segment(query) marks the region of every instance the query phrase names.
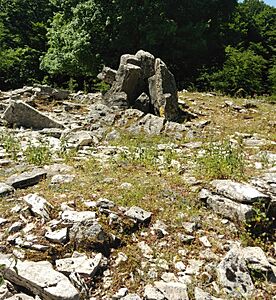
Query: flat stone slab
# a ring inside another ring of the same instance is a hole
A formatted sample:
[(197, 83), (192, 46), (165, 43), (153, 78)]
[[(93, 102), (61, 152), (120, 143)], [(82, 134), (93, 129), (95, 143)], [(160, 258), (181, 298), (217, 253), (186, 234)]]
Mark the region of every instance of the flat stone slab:
[(51, 180), (51, 184), (64, 184), (73, 182), (75, 178), (75, 175), (67, 174), (57, 174), (53, 176)]
[(91, 211), (80, 211), (82, 212), (74, 211), (67, 210), (62, 213), (61, 218), (64, 223), (69, 223), (69, 224), (81, 222), (87, 220), (96, 219), (96, 213)]
[(13, 175), (7, 179), (6, 183), (16, 189), (19, 188), (25, 188), (29, 186), (32, 186), (36, 184), (43, 179), (45, 179), (47, 175), (47, 172), (43, 169), (34, 169), (33, 171), (29, 172), (25, 172), (18, 175), (17, 174)]
[(258, 191), (257, 189), (250, 185), (236, 182), (229, 180), (215, 180), (211, 182), (212, 187), (215, 188), (217, 193), (229, 198), (237, 202), (251, 204), (258, 201), (263, 201), (268, 202), (270, 201), (270, 197)]
[(56, 260), (56, 267), (58, 271), (68, 275), (73, 272), (76, 273), (90, 276), (94, 276), (100, 264), (102, 257), (102, 253), (97, 253), (94, 258), (89, 258), (85, 255), (82, 255), (78, 257), (67, 258)]
[(154, 286), (164, 295), (165, 299), (174, 300), (189, 300), (189, 299), (187, 291), (187, 287), (185, 284), (178, 282), (170, 282), (156, 281), (158, 282), (154, 282)]
[(22, 126), (28, 128), (38, 129), (49, 128), (64, 128), (64, 126), (35, 109), (29, 105), (21, 101), (13, 101), (8, 107), (5, 111), (3, 115), (3, 119), (7, 121), (10, 124), (14, 124), (17, 126)]
[(24, 261), (16, 260), (9, 255), (0, 254), (0, 265), (5, 265), (6, 267), (2, 272), (4, 278), (11, 282), (15, 284), (23, 287), (30, 291), (34, 294), (46, 300), (79, 300), (80, 298), (79, 293), (66, 276), (59, 272), (55, 271), (50, 263), (46, 261), (35, 262), (29, 261)]
[(146, 222), (150, 220), (152, 212), (148, 212), (139, 207), (134, 206), (125, 212), (125, 214), (126, 216), (136, 220), (140, 222)]
[(68, 238), (68, 228), (64, 228), (54, 231), (50, 231), (45, 234), (45, 237), (50, 241), (54, 243), (65, 244), (67, 242)]

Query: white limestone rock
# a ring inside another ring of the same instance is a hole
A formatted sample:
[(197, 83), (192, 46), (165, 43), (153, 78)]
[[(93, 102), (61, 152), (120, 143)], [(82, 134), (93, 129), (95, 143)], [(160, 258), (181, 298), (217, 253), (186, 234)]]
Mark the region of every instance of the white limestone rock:
[(148, 212), (139, 207), (135, 206), (132, 206), (130, 209), (125, 212), (125, 214), (126, 216), (136, 220), (139, 222), (146, 222), (150, 220), (152, 212)]
[(263, 201), (268, 202), (270, 199), (270, 197), (260, 192), (254, 187), (252, 185), (235, 182), (231, 180), (213, 180), (211, 183), (212, 187), (216, 189), (216, 192), (237, 202), (249, 204), (251, 204), (258, 201)]
[(53, 176), (51, 180), (51, 184), (61, 184), (70, 183), (74, 181), (75, 177), (75, 175), (67, 174), (57, 174)]
[(68, 258), (60, 259), (56, 260), (56, 267), (58, 271), (63, 273), (68, 276), (72, 272), (93, 277), (97, 271), (102, 259), (102, 253), (97, 253), (94, 258), (88, 258), (85, 254), (77, 257)]
[(158, 282), (154, 282), (154, 286), (165, 296), (165, 299), (172, 300), (189, 300), (188, 294), (187, 291), (187, 287), (185, 284), (178, 282), (168, 282), (168, 283), (161, 281), (156, 281)]
[(79, 212), (77, 211), (66, 210), (62, 213), (61, 218), (64, 223), (71, 224), (81, 222), (85, 220), (96, 219), (96, 213), (91, 211), (81, 211)]
[(5, 183), (0, 183), (0, 197), (5, 196), (14, 192), (14, 188), (12, 186)]
[(5, 269), (2, 272), (4, 278), (13, 283), (17, 285), (21, 286), (25, 288), (34, 294), (39, 296), (44, 300), (79, 300), (80, 298), (79, 294), (75, 287), (71, 284), (68, 278), (64, 275), (54, 270), (50, 262), (44, 261), (36, 262), (15, 260), (12, 256), (0, 254), (0, 264), (5, 265)]
[(249, 298), (252, 294), (254, 290), (254, 285), (250, 276), (249, 271), (243, 258), (243, 251), (241, 247), (234, 245), (219, 264), (217, 268), (217, 272), (218, 280), (223, 287), (226, 292), (237, 299)]
[(212, 295), (206, 292), (205, 292), (201, 289), (197, 287), (196, 286), (194, 294), (195, 300), (224, 300), (221, 298), (213, 297)]
[(25, 196), (24, 195), (23, 199), (30, 208), (33, 213), (47, 220), (51, 219), (50, 218), (49, 214), (51, 209), (54, 207), (47, 201), (47, 200), (42, 197), (37, 195), (38, 194), (29, 194)]
[(64, 244), (67, 242), (68, 238), (68, 228), (63, 228), (58, 230), (52, 231), (50, 231), (46, 232), (45, 237), (50, 241), (55, 243)]

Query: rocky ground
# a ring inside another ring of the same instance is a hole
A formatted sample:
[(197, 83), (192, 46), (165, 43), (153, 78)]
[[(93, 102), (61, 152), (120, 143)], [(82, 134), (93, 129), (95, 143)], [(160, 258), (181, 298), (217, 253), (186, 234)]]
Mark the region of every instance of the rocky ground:
[(233, 99), (207, 94), (180, 92), (178, 96), (179, 105), (193, 118), (181, 124), (134, 109), (115, 110), (103, 104), (101, 94), (70, 93), (37, 86), (0, 94), (0, 107), (2, 115), (0, 122), (0, 250), (1, 279), (0, 299), (129, 299), (167, 300), (186, 299), (276, 299), (276, 246), (275, 241), (276, 189), (275, 106), (263, 100)]

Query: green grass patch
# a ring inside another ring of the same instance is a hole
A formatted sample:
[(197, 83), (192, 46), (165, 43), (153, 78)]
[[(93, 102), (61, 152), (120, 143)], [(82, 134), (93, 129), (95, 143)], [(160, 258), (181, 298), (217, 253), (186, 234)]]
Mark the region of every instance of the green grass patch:
[(224, 141), (222, 142), (214, 143), (212, 142), (205, 147), (202, 154), (196, 157), (196, 175), (201, 178), (208, 179), (240, 179), (245, 177), (245, 159), (243, 150), (241, 145), (236, 144), (234, 145), (229, 141)]
[(47, 164), (49, 164), (52, 160), (52, 154), (49, 143), (48, 143), (44, 141), (42, 142), (41, 142), (37, 145), (35, 145), (30, 142), (29, 142), (27, 147), (24, 152), (25, 159), (28, 163), (40, 166)]

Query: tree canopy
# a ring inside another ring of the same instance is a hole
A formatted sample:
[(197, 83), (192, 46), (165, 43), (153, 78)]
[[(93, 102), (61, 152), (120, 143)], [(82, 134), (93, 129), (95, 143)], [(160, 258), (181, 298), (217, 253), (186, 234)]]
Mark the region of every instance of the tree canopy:
[[(246, 0), (240, 4), (235, 0), (114, 0), (43, 0), (39, 2), (32, 0), (0, 0), (0, 89), (14, 88), (37, 81), (49, 81), (55, 84), (64, 84), (71, 78), (81, 85), (86, 80), (92, 81), (104, 64), (116, 68), (121, 55), (125, 53), (134, 53), (141, 49), (148, 51), (166, 62), (174, 74), (180, 88), (194, 87), (200, 89), (218, 89), (223, 92), (235, 94), (237, 90), (242, 88), (249, 94), (275, 92), (275, 81), (276, 9), (258, 0)], [(247, 79), (254, 76), (254, 82)], [(236, 65), (241, 64), (241, 69)]]

